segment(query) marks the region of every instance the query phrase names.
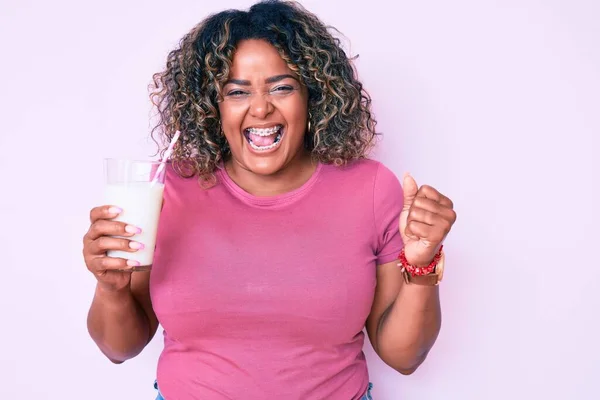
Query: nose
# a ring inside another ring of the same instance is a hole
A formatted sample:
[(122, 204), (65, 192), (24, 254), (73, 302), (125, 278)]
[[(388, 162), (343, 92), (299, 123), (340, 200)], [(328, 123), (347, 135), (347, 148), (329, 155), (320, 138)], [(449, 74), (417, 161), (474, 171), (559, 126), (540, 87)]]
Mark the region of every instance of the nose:
[(250, 115), (259, 119), (263, 119), (273, 112), (274, 106), (269, 100), (268, 96), (258, 94), (253, 96), (252, 97), (249, 111)]

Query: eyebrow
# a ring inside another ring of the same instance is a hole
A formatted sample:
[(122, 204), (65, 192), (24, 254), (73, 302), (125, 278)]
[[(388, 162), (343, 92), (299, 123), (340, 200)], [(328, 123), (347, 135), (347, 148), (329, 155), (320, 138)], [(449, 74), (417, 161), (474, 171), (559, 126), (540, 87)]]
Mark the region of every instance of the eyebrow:
[[(265, 80), (265, 83), (269, 84), (281, 81), (282, 80), (289, 78), (293, 79), (297, 81), (298, 79), (294, 76), (290, 74), (280, 74), (282, 75), (277, 75), (270, 77)], [(233, 79), (226, 80), (225, 85), (230, 84), (235, 84), (243, 86), (250, 86), (251, 82), (248, 80), (244, 80), (232, 78)]]

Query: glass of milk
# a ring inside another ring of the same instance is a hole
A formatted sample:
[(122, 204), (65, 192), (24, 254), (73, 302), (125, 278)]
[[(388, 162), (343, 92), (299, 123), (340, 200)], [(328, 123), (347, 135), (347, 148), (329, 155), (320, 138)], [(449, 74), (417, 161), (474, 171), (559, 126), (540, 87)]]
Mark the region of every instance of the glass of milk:
[(124, 211), (114, 220), (123, 222), (141, 229), (141, 233), (127, 238), (144, 244), (144, 248), (133, 252), (119, 251), (108, 251), (107, 256), (115, 257), (138, 261), (141, 265), (134, 270), (148, 270), (152, 264), (154, 253), (159, 217), (162, 205), (165, 180), (164, 169), (159, 168), (160, 161), (141, 161), (122, 159), (104, 159), (105, 177), (104, 204), (119, 207)]

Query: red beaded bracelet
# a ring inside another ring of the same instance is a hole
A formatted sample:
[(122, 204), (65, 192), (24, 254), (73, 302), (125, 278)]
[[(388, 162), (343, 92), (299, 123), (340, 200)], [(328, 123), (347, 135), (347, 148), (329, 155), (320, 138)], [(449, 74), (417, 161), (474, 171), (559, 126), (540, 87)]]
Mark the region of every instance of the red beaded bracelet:
[(402, 249), (400, 254), (398, 258), (400, 260), (399, 267), (402, 267), (402, 272), (406, 271), (413, 276), (422, 276), (427, 275), (433, 273), (438, 263), (441, 258), (442, 254), (443, 244), (438, 251), (429, 265), (425, 267), (418, 267), (410, 264), (406, 258), (404, 248)]

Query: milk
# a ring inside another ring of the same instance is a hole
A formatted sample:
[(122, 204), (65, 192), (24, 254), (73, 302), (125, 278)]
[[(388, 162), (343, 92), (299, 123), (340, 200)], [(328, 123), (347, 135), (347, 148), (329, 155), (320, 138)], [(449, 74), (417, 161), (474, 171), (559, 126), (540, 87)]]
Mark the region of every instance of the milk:
[(127, 183), (111, 183), (105, 185), (105, 204), (117, 206), (124, 211), (114, 220), (123, 222), (141, 229), (141, 233), (127, 238), (144, 244), (144, 249), (131, 252), (121, 251), (110, 251), (106, 254), (111, 257), (118, 257), (138, 261), (141, 267), (149, 267), (153, 261), (159, 217), (163, 200), (164, 184), (156, 183), (152, 186), (150, 182), (131, 182)]

